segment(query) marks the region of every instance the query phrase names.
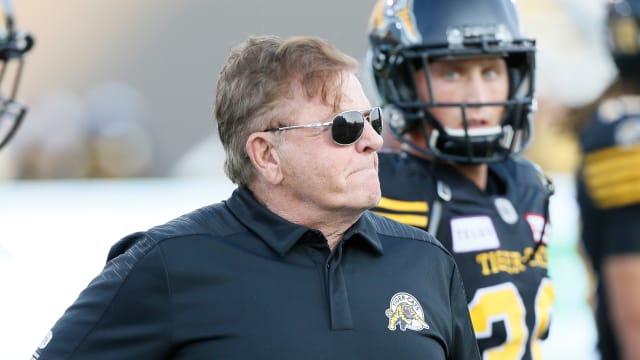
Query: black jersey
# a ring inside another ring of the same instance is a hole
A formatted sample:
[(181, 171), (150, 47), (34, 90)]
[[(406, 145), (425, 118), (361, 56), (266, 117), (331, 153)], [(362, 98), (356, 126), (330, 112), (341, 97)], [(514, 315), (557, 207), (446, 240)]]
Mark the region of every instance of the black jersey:
[(112, 248), (107, 265), (65, 313), (34, 355), (34, 359), (339, 359), (479, 359), (457, 265), (449, 253), (427, 233), (367, 212), (345, 233), (342, 241), (331, 251), (322, 232), (288, 222), (259, 204), (246, 188), (240, 188), (225, 202), (200, 209), (156, 228), (127, 237)]
[(374, 211), (402, 222), (428, 230), (450, 250), (459, 266), (466, 291), (467, 299), (480, 351), (493, 359), (529, 359), (540, 358), (539, 339), (547, 337), (554, 292), (547, 273), (547, 241), (549, 229), (547, 212), (551, 185), (531, 163), (519, 158), (512, 158), (507, 161), (490, 164), (490, 186), (486, 193), (450, 166), (421, 159), (406, 153), (381, 153), (379, 165), (383, 199)]
[(608, 256), (620, 254), (640, 254), (640, 241), (636, 240), (640, 232), (640, 96), (624, 96), (603, 101), (595, 115), (580, 136), (580, 142), (583, 160), (577, 175), (577, 192), (582, 222), (582, 242), (598, 279), (596, 320), (599, 338), (599, 349), (604, 359), (618, 359), (617, 347), (609, 320), (607, 299), (601, 278), (601, 265)]

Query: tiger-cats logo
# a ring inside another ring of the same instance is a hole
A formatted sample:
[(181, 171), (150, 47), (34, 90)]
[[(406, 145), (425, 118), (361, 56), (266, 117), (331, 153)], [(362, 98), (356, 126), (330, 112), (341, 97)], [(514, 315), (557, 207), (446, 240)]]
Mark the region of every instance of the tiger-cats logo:
[(390, 301), (390, 307), (386, 309), (385, 314), (389, 320), (388, 329), (394, 332), (398, 326), (402, 332), (408, 330), (406, 329), (417, 331), (430, 328), (424, 319), (424, 313), (420, 304), (416, 298), (410, 294), (403, 292), (395, 293)]

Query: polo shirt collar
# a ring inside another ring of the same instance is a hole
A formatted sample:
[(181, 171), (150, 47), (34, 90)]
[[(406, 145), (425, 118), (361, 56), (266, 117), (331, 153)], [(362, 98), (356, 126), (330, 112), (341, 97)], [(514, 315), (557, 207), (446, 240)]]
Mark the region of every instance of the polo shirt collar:
[[(242, 186), (237, 188), (229, 199), (225, 201), (227, 206), (240, 222), (281, 256), (283, 256), (307, 233), (315, 230), (304, 226), (292, 223), (269, 210), (257, 201), (251, 192), (247, 187)], [(360, 238), (378, 253), (382, 254), (382, 246), (376, 230), (372, 213), (365, 212), (352, 227), (348, 229), (343, 237), (343, 241)]]

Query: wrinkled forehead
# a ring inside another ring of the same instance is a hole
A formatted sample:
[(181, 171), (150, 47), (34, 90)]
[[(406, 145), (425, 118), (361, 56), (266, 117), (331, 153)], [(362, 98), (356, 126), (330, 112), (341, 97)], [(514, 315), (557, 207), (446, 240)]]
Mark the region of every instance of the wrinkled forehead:
[(344, 72), (331, 83), (327, 83), (322, 92), (309, 92), (303, 86), (302, 82), (298, 82), (290, 91), (290, 95), (285, 98), (282, 111), (293, 117), (298, 116), (312, 117), (319, 121), (318, 119), (326, 119), (340, 112), (354, 110), (363, 111), (371, 109), (371, 104), (363, 89), (361, 83), (356, 74), (349, 72)]

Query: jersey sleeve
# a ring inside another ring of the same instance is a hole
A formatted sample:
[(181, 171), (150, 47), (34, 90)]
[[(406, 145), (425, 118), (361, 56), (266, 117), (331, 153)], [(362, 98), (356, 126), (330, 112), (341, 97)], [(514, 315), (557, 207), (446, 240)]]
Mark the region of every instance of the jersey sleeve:
[(166, 358), (169, 348), (171, 334), (167, 333), (171, 313), (169, 305), (169, 290), (165, 274), (163, 257), (159, 247), (153, 245), (151, 240), (143, 237), (125, 252), (108, 261), (104, 269), (88, 286), (55, 324), (32, 358), (40, 360), (55, 359), (143, 359)]
[(620, 96), (622, 97), (608, 99), (601, 104), (596, 114), (580, 137), (581, 150), (584, 154), (581, 173), (589, 195), (596, 206), (601, 209), (606, 209), (640, 204), (640, 193), (637, 189), (640, 179), (640, 114), (640, 96)]
[(624, 96), (604, 101), (580, 137), (581, 149), (584, 155), (582, 165), (578, 175), (578, 200), (581, 210), (584, 241), (588, 251), (598, 259), (608, 255), (640, 252), (640, 242), (636, 241), (640, 229), (640, 192), (637, 187), (640, 182), (640, 110), (640, 96)]

